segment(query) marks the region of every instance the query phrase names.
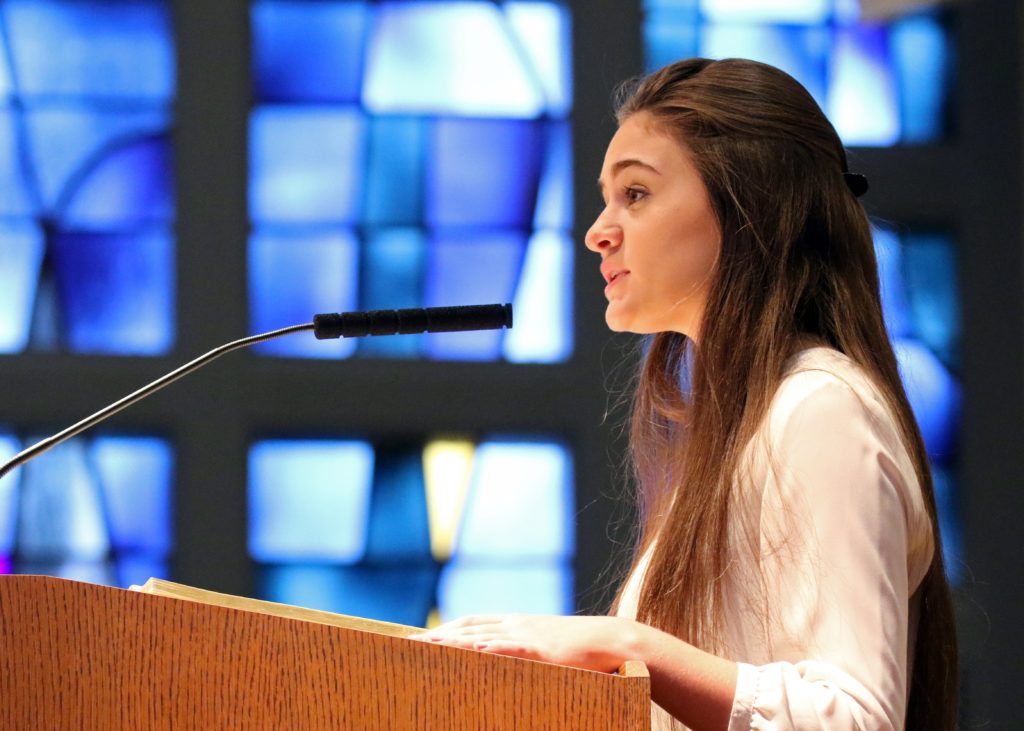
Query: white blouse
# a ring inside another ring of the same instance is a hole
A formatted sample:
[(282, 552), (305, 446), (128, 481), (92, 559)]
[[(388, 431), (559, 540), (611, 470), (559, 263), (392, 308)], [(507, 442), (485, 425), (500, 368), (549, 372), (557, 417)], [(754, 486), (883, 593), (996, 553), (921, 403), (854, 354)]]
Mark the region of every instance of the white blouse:
[[(812, 348), (794, 356), (762, 427), (745, 452), (738, 473), (730, 524), (730, 567), (725, 582), (725, 653), (739, 668), (729, 731), (811, 729), (903, 729), (918, 605), (915, 592), (930, 565), (933, 549), (930, 524), (914, 466), (902, 443), (897, 426), (873, 384), (849, 358), (829, 348)], [(639, 592), (649, 553), (627, 581), (618, 614), (635, 618)], [(682, 728), (664, 710), (652, 703), (652, 729)]]

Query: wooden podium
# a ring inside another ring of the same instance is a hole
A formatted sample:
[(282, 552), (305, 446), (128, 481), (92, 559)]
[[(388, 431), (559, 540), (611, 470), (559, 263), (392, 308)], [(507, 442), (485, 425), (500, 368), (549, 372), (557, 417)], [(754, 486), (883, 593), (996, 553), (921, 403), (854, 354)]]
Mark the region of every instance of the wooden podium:
[(650, 681), (643, 663), (627, 662), (616, 676), (413, 641), (393, 636), (48, 577), (0, 575), (0, 728), (7, 730), (66, 729), (373, 729), (433, 729), (452, 731), (467, 729), (644, 730), (650, 729)]

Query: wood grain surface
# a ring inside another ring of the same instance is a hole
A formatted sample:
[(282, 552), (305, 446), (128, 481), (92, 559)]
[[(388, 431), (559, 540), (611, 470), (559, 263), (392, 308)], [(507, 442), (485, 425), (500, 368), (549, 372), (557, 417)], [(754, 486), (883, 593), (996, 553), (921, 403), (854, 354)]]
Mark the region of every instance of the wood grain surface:
[(568, 731), (579, 729), (649, 730), (650, 682), (642, 663), (627, 663), (616, 676), (411, 641), (394, 637), (48, 577), (0, 576), (0, 729), (345, 729), (546, 729)]

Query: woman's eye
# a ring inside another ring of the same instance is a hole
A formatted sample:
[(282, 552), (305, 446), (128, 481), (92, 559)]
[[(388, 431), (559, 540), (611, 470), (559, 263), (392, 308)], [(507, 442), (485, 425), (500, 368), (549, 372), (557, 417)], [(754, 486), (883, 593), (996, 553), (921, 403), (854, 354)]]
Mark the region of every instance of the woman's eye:
[(628, 204), (632, 204), (638, 202), (646, 196), (646, 192), (642, 189), (634, 187), (626, 187), (624, 190), (624, 196)]

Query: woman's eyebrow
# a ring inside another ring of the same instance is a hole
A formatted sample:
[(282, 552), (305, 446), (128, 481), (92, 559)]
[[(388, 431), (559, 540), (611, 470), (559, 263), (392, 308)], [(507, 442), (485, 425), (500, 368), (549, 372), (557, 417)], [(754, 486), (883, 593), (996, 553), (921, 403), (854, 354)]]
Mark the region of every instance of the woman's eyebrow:
[[(640, 167), (659, 175), (662, 174), (653, 165), (635, 158), (627, 158), (615, 162), (612, 166), (611, 172), (612, 178), (624, 169), (631, 167)], [(604, 182), (599, 176), (597, 183), (600, 190), (604, 191)]]

